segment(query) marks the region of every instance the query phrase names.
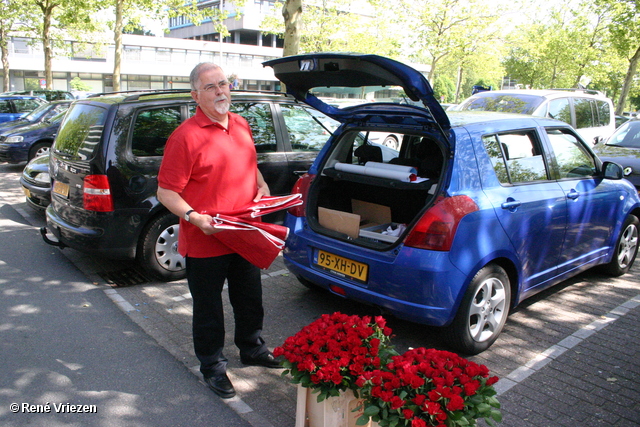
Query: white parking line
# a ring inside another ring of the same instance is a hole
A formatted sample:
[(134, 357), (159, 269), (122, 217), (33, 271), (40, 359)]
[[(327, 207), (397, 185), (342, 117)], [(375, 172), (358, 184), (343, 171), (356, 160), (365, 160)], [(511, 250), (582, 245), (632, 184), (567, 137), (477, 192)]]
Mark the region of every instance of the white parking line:
[(585, 326), (579, 329), (571, 335), (565, 338), (556, 344), (541, 352), (523, 365), (519, 367), (503, 378), (494, 386), (498, 395), (503, 394), (514, 386), (520, 383), (566, 351), (581, 343), (582, 341), (596, 332), (611, 324), (634, 308), (640, 306), (640, 295), (637, 295), (609, 312), (600, 318)]

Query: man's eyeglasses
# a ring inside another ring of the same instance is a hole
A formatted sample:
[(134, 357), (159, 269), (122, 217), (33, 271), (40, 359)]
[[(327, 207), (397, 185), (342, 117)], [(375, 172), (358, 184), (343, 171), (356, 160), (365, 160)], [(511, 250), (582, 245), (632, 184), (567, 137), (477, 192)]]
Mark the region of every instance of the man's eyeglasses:
[(216, 90), (216, 88), (218, 88), (222, 90), (226, 88), (229, 88), (230, 82), (225, 80), (220, 82), (216, 84), (210, 84), (206, 85), (201, 89), (200, 90), (207, 92), (212, 92)]

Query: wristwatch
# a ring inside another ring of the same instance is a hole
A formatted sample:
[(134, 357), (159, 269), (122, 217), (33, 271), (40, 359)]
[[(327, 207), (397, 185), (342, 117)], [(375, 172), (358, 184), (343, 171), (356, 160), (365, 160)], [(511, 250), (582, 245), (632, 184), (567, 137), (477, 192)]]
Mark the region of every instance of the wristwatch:
[(184, 215), (184, 219), (188, 222), (190, 222), (190, 220), (189, 215), (194, 212), (196, 211), (193, 209), (191, 209), (187, 211)]

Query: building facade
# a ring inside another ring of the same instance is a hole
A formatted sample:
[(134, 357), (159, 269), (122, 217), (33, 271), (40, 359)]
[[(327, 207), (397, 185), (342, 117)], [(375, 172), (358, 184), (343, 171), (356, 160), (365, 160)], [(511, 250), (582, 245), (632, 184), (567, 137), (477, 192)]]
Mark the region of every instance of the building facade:
[[(123, 51), (121, 67), (121, 90), (156, 89), (176, 89), (189, 88), (188, 76), (192, 68), (199, 62), (211, 61), (221, 65), (229, 75), (236, 78), (236, 88), (248, 90), (279, 90), (279, 85), (270, 68), (264, 68), (261, 62), (282, 56), (282, 41), (271, 35), (263, 35), (259, 30), (260, 23), (266, 14), (274, 12), (273, 1), (261, 0), (248, 0), (239, 20), (231, 3), (223, 1), (222, 7), (227, 8), (229, 16), (225, 23), (232, 34), (220, 42), (218, 33), (213, 33), (211, 21), (196, 26), (182, 18), (171, 19), (169, 36), (161, 37), (142, 36), (123, 34)], [(76, 77), (91, 87), (90, 92), (108, 92), (113, 90), (113, 76), (115, 49), (114, 43), (96, 44), (88, 48), (86, 43), (67, 41), (70, 56), (57, 56), (52, 60), (53, 89), (71, 90), (70, 81)], [(44, 55), (41, 44), (25, 38), (13, 38), (9, 44), (10, 90), (38, 89), (45, 86)], [(203, 7), (220, 7), (220, 1), (199, 1)]]

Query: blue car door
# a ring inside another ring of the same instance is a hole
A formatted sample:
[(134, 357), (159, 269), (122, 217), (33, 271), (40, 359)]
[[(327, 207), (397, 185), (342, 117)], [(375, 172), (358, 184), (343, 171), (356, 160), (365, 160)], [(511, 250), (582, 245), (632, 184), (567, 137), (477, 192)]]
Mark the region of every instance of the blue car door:
[(564, 192), (567, 203), (567, 227), (559, 267), (559, 274), (589, 265), (594, 261), (607, 255), (610, 249), (612, 232), (616, 224), (617, 215), (624, 200), (624, 195), (619, 187), (598, 176), (596, 161), (593, 154), (578, 137), (567, 128), (558, 129), (549, 128), (546, 133), (555, 158), (558, 183)]
[(566, 223), (566, 204), (564, 192), (555, 180), (551, 179), (547, 165), (548, 160), (542, 153), (538, 132), (534, 129), (504, 132), (483, 136), (483, 143), (491, 161), (498, 182), (494, 182), (492, 174), (484, 174), (483, 185), (485, 193), (491, 202), (499, 222), (512, 243), (521, 265), (523, 292), (541, 286), (557, 275), (556, 267), (560, 258)]

